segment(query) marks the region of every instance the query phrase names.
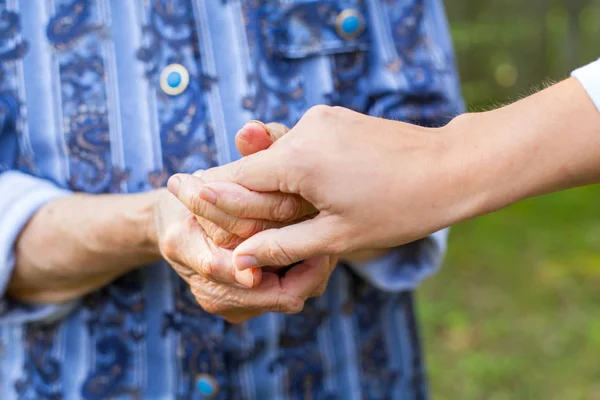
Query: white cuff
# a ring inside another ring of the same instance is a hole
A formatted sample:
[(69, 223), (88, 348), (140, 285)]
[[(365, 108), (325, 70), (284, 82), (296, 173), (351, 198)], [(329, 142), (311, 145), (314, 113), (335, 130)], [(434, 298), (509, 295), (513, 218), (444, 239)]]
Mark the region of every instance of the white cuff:
[(600, 59), (576, 70), (571, 73), (571, 76), (576, 78), (582, 85), (600, 112)]

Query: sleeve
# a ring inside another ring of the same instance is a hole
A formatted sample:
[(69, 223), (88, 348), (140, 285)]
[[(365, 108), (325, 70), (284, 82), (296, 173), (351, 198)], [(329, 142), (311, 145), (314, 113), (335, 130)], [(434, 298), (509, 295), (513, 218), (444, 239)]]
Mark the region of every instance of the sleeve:
[(582, 85), (600, 112), (600, 59), (599, 59), (583, 67), (579, 68), (572, 72), (571, 76), (576, 78)]
[(9, 170), (0, 174), (0, 325), (9, 324), (15, 324), (32, 321), (48, 320), (58, 318), (69, 312), (74, 305), (73, 302), (56, 305), (39, 305), (23, 304), (6, 297), (6, 291), (15, 263), (14, 247), (19, 234), (36, 211), (43, 205), (52, 200), (70, 195), (69, 191), (60, 188), (48, 181), (14, 170)]
[(348, 267), (365, 280), (378, 289), (389, 292), (400, 292), (415, 289), (423, 280), (437, 272), (440, 267), (444, 257), (449, 229), (444, 229), (433, 234), (424, 239), (402, 246), (394, 248), (384, 255), (376, 259), (361, 263), (347, 263)]
[[(424, 7), (420, 7), (418, 2), (388, 2), (376, 0), (371, 23), (379, 27), (389, 27), (385, 30), (379, 29), (375, 32), (372, 43), (373, 47), (371, 65), (375, 68), (368, 82), (371, 100), (367, 114), (427, 126), (442, 126), (465, 109), (462, 97), (450, 33), (443, 5), (440, 0), (424, 0)], [(438, 271), (445, 255), (448, 229), (444, 229), (428, 237), (391, 250), (383, 256), (365, 263), (347, 264), (352, 270), (372, 285), (382, 290), (397, 292), (414, 289), (423, 280)]]

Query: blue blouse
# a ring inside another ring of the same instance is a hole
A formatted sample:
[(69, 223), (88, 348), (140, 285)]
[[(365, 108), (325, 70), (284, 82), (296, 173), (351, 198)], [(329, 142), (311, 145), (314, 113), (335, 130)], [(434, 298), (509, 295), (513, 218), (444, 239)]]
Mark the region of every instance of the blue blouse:
[(431, 126), (443, 125), (463, 109), (448, 30), (441, 0), (0, 0), (0, 294), (0, 398), (5, 399), (185, 399), (298, 399), (425, 398), (427, 394), (413, 309), (412, 288), (437, 269), (445, 247), (446, 231), (399, 248), (367, 265), (338, 266), (323, 297), (310, 301), (299, 315), (268, 314), (236, 327), (200, 309), (183, 281), (164, 262), (144, 267), (77, 301), (59, 305), (23, 305), (3, 295), (14, 265), (14, 242), (30, 217), (46, 202), (79, 191), (90, 193), (133, 193), (161, 187), (173, 172), (189, 172), (228, 162), (239, 157), (234, 145), (234, 134), (248, 120), (278, 121), (291, 127), (310, 106), (323, 103), (347, 107), (365, 113)]

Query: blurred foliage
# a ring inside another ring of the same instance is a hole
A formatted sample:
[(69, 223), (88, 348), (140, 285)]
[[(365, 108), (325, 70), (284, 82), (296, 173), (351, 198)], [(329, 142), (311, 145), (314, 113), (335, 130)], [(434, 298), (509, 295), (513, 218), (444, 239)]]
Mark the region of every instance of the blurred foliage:
[(600, 57), (600, 1), (578, 0), (445, 0), (463, 83), (463, 92), (470, 105), (476, 107), (505, 102), (525, 93), (530, 88), (534, 88), (546, 79), (561, 80), (573, 69)]
[[(522, 202), (502, 211), (459, 225), (453, 229), (446, 264), (440, 273), (425, 284), (420, 293), (420, 309), (434, 399), (463, 400), (517, 400), (522, 399), (591, 400), (600, 399), (600, 185), (551, 195)], [(600, 1), (564, 0), (560, 1), (542, 0), (447, 0), (446, 5), (452, 28), (463, 84), (463, 92), (471, 110), (486, 109), (518, 98), (536, 88), (546, 79), (558, 80), (566, 77), (571, 70), (600, 56)]]

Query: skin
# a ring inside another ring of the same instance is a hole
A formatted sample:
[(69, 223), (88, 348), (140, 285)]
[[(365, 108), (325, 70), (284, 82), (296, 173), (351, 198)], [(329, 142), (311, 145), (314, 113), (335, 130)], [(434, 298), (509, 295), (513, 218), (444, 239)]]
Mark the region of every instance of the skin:
[[(492, 111), (459, 116), (445, 127), (432, 129), (366, 116), (338, 107), (317, 106), (308, 111), (292, 130), (267, 150), (217, 168), (221, 181), (205, 183), (200, 193), (217, 208), (228, 211), (238, 208), (253, 209), (257, 192), (293, 194), (312, 204), (318, 211), (315, 217), (292, 225), (265, 230), (244, 241), (233, 251), (234, 264), (240, 270), (268, 265), (285, 265), (322, 254), (339, 254), (358, 249), (391, 247), (407, 243), (464, 220), (495, 211), (522, 199), (579, 186), (600, 182), (600, 114), (579, 82), (571, 78), (509, 105)], [(297, 209), (279, 210), (283, 214), (297, 213), (298, 201), (284, 206)], [(181, 183), (179, 189), (190, 182), (175, 176)]]
[[(23, 230), (16, 243), (16, 263), (7, 290), (8, 295), (23, 302), (36, 303), (59, 303), (75, 299), (93, 291), (131, 270), (164, 258), (189, 285), (199, 304), (208, 312), (221, 315), (230, 322), (238, 323), (267, 312), (295, 313), (300, 311), (308, 298), (322, 295), (338, 258), (333, 256), (320, 256), (308, 259), (281, 275), (277, 269), (238, 271), (232, 264), (232, 249), (243, 240), (264, 229), (288, 224), (314, 214), (316, 210), (299, 196), (285, 195), (257, 199), (257, 207), (244, 218), (235, 217), (240, 211), (234, 209), (230, 215), (213, 207), (213, 213), (207, 213), (211, 221), (193, 213), (165, 189), (160, 189), (149, 193), (130, 195), (96, 195), (76, 194), (70, 197), (49, 202), (36, 213)], [(236, 143), (241, 154), (249, 154), (264, 150), (289, 131), (284, 126), (276, 124), (264, 125), (256, 123), (238, 132)], [(270, 214), (270, 204), (259, 203), (271, 199), (288, 204), (297, 202), (300, 212), (291, 215)], [(347, 258), (360, 260), (379, 255), (379, 252), (370, 252)], [(220, 179), (215, 170), (203, 173), (205, 179)]]
[(49, 202), (37, 211), (22, 231), (15, 245), (15, 265), (7, 289), (8, 296), (26, 303), (60, 303), (76, 299), (97, 289), (129, 271), (164, 258), (189, 285), (199, 304), (208, 312), (220, 315), (231, 323), (238, 323), (267, 312), (295, 313), (301, 311), (306, 300), (322, 294), (338, 258), (326, 256), (308, 259), (292, 268), (282, 277), (277, 271), (269, 272), (259, 270), (237, 271), (232, 264), (232, 251), (215, 243), (199, 222), (209, 223), (197, 217), (164, 188), (146, 193), (130, 195), (95, 195), (79, 194)]
[[(225, 177), (219, 175), (220, 169), (213, 169), (209, 171), (200, 171), (192, 176), (182, 174), (178, 178), (186, 180), (186, 184), (182, 186), (183, 190), (179, 191), (179, 180), (174, 179), (170, 181), (169, 188), (190, 211), (197, 216), (198, 221), (202, 227), (218, 246), (233, 249), (245, 240), (266, 229), (279, 228), (297, 222), (309, 219), (318, 212), (313, 205), (296, 195), (279, 192), (264, 193), (248, 191), (239, 185), (231, 184), (228, 196), (239, 197), (230, 207), (220, 208), (215, 206), (216, 195), (203, 185), (208, 181), (219, 181)], [(289, 128), (281, 124), (275, 123), (264, 124), (258, 121), (250, 121), (236, 134), (236, 145), (242, 155), (247, 156), (269, 148), (273, 143), (289, 132)], [(349, 263), (363, 263), (385, 254), (387, 250), (369, 249), (340, 255), (342, 260)], [(251, 195), (251, 200), (245, 197)]]

